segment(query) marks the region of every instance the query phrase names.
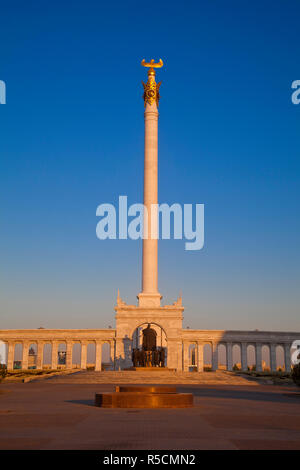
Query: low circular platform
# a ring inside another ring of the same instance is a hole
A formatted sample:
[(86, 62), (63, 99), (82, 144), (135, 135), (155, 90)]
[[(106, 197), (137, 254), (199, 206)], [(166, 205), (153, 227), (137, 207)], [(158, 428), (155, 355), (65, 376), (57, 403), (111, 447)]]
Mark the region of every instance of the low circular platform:
[(110, 393), (108, 392), (95, 395), (95, 406), (106, 408), (185, 408), (193, 406), (193, 394), (187, 393), (176, 393), (176, 387), (152, 386), (117, 386), (115, 392)]

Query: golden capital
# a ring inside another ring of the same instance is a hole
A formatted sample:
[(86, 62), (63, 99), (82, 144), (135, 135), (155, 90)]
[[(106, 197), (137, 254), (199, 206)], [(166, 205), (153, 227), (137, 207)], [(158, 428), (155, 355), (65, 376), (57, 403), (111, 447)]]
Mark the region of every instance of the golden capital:
[(163, 65), (163, 61), (160, 59), (158, 63), (155, 63), (153, 58), (150, 62), (146, 62), (143, 58), (141, 65), (149, 68), (148, 73), (148, 80), (146, 84), (142, 82), (144, 89), (144, 96), (143, 94), (144, 102), (145, 107), (148, 102), (151, 106), (155, 101), (158, 107), (159, 99), (160, 99), (159, 90), (161, 83), (162, 82), (156, 83), (155, 78), (155, 68), (161, 68)]

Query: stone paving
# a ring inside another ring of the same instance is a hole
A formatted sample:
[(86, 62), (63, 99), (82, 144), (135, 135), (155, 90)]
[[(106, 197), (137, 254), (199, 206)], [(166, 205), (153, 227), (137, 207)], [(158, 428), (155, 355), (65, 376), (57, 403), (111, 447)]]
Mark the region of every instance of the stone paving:
[[(102, 409), (94, 406), (94, 393), (114, 390), (114, 384), (72, 383), (59, 383), (57, 378), (26, 383), (0, 384), (0, 449), (102, 449), (106, 450), (169, 449), (300, 449), (300, 394), (297, 388), (256, 384), (256, 386), (249, 385), (203, 384), (186, 384), (176, 386), (179, 392), (190, 392), (194, 394), (195, 408), (185, 409), (138, 410), (134, 409)], [(82, 381), (83, 373), (77, 377)]]

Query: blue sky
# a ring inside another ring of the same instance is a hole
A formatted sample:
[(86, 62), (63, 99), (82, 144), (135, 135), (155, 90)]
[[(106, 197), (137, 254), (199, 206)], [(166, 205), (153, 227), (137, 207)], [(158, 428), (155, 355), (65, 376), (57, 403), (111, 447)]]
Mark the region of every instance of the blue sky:
[(162, 80), (159, 127), (159, 202), (205, 204), (205, 245), (202, 251), (184, 251), (184, 241), (159, 241), (159, 288), (166, 302), (173, 302), (182, 289), (185, 309), (184, 325), (192, 328), (299, 330), (299, 279), (300, 107), (291, 103), (291, 83), (300, 78), (299, 47), (300, 32), (299, 23), (300, 6), (298, 1), (254, 1), (124, 2), (87, 1), (13, 2), (1, 6), (0, 55), (0, 78), (7, 84), (7, 105), (0, 105), (1, 201), (1, 328), (68, 327), (103, 328), (114, 324), (114, 306), (118, 286), (124, 300), (133, 304), (140, 289), (141, 269), (141, 243), (136, 241), (101, 241), (96, 238), (96, 207), (103, 202), (116, 203), (119, 195), (127, 195), (129, 203), (142, 202), (143, 182), (143, 105), (141, 80), (147, 80), (146, 72), (140, 65), (141, 59), (163, 58), (165, 65), (157, 77)]

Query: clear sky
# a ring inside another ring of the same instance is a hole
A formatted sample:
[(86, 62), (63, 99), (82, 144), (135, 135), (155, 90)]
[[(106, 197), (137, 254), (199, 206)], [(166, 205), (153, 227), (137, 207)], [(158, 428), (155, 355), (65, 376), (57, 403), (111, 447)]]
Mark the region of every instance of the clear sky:
[(291, 83), (300, 78), (299, 46), (300, 40), (300, 1), (216, 0), (179, 2), (67, 1), (7, 1), (1, 5), (0, 54), (0, 77), (7, 85), (7, 105), (0, 105), (1, 199), (1, 328), (34, 328), (40, 326), (58, 328), (105, 328), (114, 324), (114, 307), (118, 286), (124, 301), (135, 304), (141, 281), (141, 243), (136, 241), (101, 241), (96, 238), (96, 207), (103, 202), (116, 203), (119, 195), (127, 195), (129, 203), (142, 202), (143, 184), (143, 105), (141, 80), (148, 79), (140, 59), (162, 58), (166, 64), (158, 73), (158, 79), (162, 80), (159, 127), (159, 202), (205, 204), (205, 247), (200, 251), (184, 251), (184, 241), (159, 241), (159, 288), (166, 302), (173, 302), (182, 289), (185, 309), (184, 326), (202, 329), (242, 329), (299, 330), (299, 285), (300, 107), (291, 103)]

